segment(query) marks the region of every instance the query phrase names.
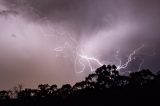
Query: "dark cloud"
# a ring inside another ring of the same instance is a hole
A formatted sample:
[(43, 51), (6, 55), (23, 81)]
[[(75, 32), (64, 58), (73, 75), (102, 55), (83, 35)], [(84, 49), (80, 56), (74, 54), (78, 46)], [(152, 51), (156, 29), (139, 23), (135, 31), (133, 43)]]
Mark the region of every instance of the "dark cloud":
[[(95, 30), (100, 29), (106, 27), (110, 27), (114, 25), (116, 23), (120, 21), (124, 21), (126, 20), (131, 21), (135, 21), (141, 23), (144, 28), (144, 29), (148, 29), (152, 28), (152, 30), (158, 30), (159, 25), (159, 21), (158, 21), (160, 17), (159, 14), (160, 14), (159, 7), (160, 2), (157, 0), (140, 0), (142, 1), (134, 0), (119, 0), (121, 1), (113, 0), (61, 0), (26, 0), (4, 0), (5, 4), (6, 5), (11, 9), (22, 12), (20, 13), (26, 16), (24, 17), (26, 18), (36, 22), (42, 23), (48, 21), (51, 23), (61, 23), (66, 24), (74, 30), (81, 33), (84, 31), (90, 31), (90, 33)], [(151, 31), (155, 33), (157, 31)], [(148, 33), (147, 30), (144, 32)]]
[[(97, 28), (101, 28), (107, 25), (107, 26), (111, 26), (113, 23), (117, 23), (113, 21), (118, 21), (118, 18), (122, 18), (119, 14), (125, 15), (125, 13), (127, 10), (121, 4), (127, 5), (125, 1), (126, 0), (121, 1), (117, 1), (113, 0), (114, 1), (99, 0), (101, 1), (93, 0), (80, 0), (82, 1), (76, 0), (46, 0), (48, 1), (40, 0), (14, 0), (16, 1), (10, 0), (5, 0), (5, 4), (11, 9), (16, 9), (14, 10), (20, 11), (24, 14), (25, 12), (25, 17), (32, 20), (40, 22), (49, 21), (55, 23), (53, 22), (65, 23), (72, 27), (75, 30), (80, 31), (84, 31), (91, 30)], [(118, 10), (119, 12), (116, 11)]]
[(14, 15), (14, 16), (18, 15), (18, 12), (10, 10), (2, 10), (1, 12), (0, 10), (0, 15), (3, 16), (7, 17), (9, 15)]

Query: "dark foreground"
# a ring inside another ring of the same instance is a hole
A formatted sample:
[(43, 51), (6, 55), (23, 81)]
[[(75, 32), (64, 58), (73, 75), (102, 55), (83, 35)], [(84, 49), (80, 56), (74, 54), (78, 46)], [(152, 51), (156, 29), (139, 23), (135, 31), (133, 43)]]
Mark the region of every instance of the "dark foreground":
[(112, 66), (107, 66), (107, 67), (104, 65), (96, 70), (95, 73), (91, 74), (83, 81), (77, 83), (73, 86), (66, 84), (59, 88), (58, 89), (56, 85), (49, 86), (48, 84), (42, 84), (38, 86), (38, 89), (26, 89), (22, 90), (21, 87), (18, 88), (14, 91), (1, 91), (0, 94), (0, 106), (88, 106), (122, 106), (147, 106), (159, 106), (160, 104), (160, 76), (159, 74), (155, 75), (148, 70), (144, 70), (137, 72), (132, 73), (128, 76), (124, 76), (120, 75), (119, 74), (114, 65)]

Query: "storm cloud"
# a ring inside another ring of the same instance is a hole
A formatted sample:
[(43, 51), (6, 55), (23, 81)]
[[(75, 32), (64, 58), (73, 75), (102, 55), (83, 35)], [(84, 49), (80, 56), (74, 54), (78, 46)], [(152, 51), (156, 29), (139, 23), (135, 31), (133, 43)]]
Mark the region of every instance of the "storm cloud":
[[(127, 61), (129, 54), (139, 47), (144, 44), (144, 47), (134, 55), (135, 60), (128, 64), (128, 67), (123, 70), (135, 71), (139, 68), (141, 63), (141, 68), (149, 68), (155, 72), (159, 70), (160, 53), (159, 49), (160, 19), (160, 0), (0, 0), (0, 52), (0, 89), (10, 88), (18, 83), (22, 83), (26, 87), (34, 87), (40, 83), (55, 83), (59, 85), (66, 83), (74, 83), (79, 80), (82, 80), (90, 71), (85, 60), (82, 61), (86, 64), (86, 69), (83, 73), (77, 74), (75, 70), (79, 71), (82, 67), (82, 65), (76, 61), (77, 54), (81, 53), (88, 56), (96, 57), (104, 63), (109, 64), (114, 64), (118, 65), (119, 61), (116, 56), (118, 50), (118, 57), (122, 62), (123, 65)], [(84, 53), (79, 52), (82, 48)], [(96, 64), (94, 68), (98, 67)]]

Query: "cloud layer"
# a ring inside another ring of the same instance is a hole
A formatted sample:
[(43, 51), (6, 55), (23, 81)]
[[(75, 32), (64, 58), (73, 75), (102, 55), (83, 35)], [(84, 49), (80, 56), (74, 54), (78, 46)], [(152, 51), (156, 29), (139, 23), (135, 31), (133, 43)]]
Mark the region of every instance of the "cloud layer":
[[(75, 61), (78, 52), (83, 49), (83, 54), (93, 57), (93, 56), (105, 63), (109, 63), (120, 64), (116, 57), (117, 50), (119, 50), (118, 58), (122, 60), (122, 65), (126, 62), (129, 55), (133, 50), (139, 47), (143, 44), (145, 45), (143, 49), (137, 52), (137, 53), (134, 57), (137, 59), (130, 63), (127, 69), (133, 71), (139, 69), (139, 64), (143, 63), (142, 68), (149, 68), (154, 71), (159, 70), (159, 55), (160, 53), (158, 45), (159, 45), (160, 9), (159, 4), (160, 4), (159, 0), (129, 0), (87, 0), (0, 0), (0, 31), (1, 29), (0, 38), (0, 89), (12, 87), (18, 83), (22, 83), (27, 87), (34, 87), (40, 83), (56, 83), (60, 85), (64, 83), (73, 83), (84, 78), (91, 71), (87, 71), (88, 65), (84, 72), (80, 74), (75, 73), (75, 69), (82, 69), (82, 65), (79, 63), (75, 67)], [(55, 53), (55, 47), (59, 51)], [(85, 60), (82, 61), (87, 64)]]

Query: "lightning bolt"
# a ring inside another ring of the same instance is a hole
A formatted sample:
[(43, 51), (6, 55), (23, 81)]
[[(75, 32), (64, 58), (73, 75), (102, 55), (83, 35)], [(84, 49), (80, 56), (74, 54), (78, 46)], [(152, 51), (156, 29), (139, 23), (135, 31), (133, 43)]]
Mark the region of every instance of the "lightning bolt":
[(56, 53), (56, 57), (57, 57), (59, 52), (63, 53), (64, 54), (65, 54), (64, 51), (67, 47), (70, 47), (70, 44), (67, 42), (65, 42), (64, 46), (55, 48), (54, 50)]
[[(95, 57), (86, 55), (83, 50), (82, 48), (78, 48), (77, 46), (77, 48), (72, 46), (71, 45), (69, 42), (65, 42), (64, 45), (65, 46), (61, 46), (54, 49), (55, 53), (56, 51), (56, 55), (57, 57), (59, 52), (60, 54), (60, 52), (65, 54), (64, 51), (65, 49), (70, 48), (71, 48), (72, 52), (75, 56), (75, 60), (74, 58), (75, 64), (74, 62), (75, 66), (76, 67), (77, 63), (78, 64), (82, 67), (79, 72), (78, 70), (77, 72), (77, 69), (75, 68), (75, 71), (77, 73), (82, 73), (84, 72), (86, 68), (86, 64), (83, 61), (85, 60), (87, 63), (89, 67), (91, 72), (95, 71), (94, 67), (93, 69), (94, 65), (92, 64), (93, 62), (99, 66), (101, 66), (105, 64), (109, 64), (105, 62), (103, 62), (99, 59)], [(131, 52), (128, 57), (126, 62), (123, 64), (122, 65), (122, 61), (119, 57), (120, 49), (116, 51), (115, 59), (120, 63), (117, 66), (117, 70), (119, 70), (127, 68), (128, 66), (135, 58), (134, 56), (135, 56), (137, 52), (141, 50), (144, 46), (144, 44), (141, 45), (141, 46)], [(140, 65), (139, 68), (139, 70), (144, 62), (144, 60), (143, 60)]]
[[(119, 58), (118, 57), (120, 50), (118, 50), (116, 51), (116, 55), (115, 56), (118, 61), (119, 61), (119, 66), (118, 64), (117, 70), (119, 70), (127, 68), (130, 63), (135, 59), (134, 55), (144, 47), (144, 44), (143, 44), (138, 48), (134, 50), (134, 51), (129, 54), (127, 61), (123, 64), (122, 63), (121, 59)], [(89, 66), (92, 73), (94, 70), (95, 70), (92, 65), (91, 62), (95, 62), (96, 63), (100, 66), (104, 65), (102, 64), (107, 64), (100, 61), (100, 60), (94, 57), (90, 57), (86, 55), (79, 54), (80, 60), (83, 59), (87, 60)], [(79, 61), (82, 66), (83, 64), (83, 69), (78, 73), (84, 72), (85, 68), (85, 64), (84, 64), (80, 61)], [(141, 66), (143, 63), (143, 61), (140, 65), (140, 68)]]
[(89, 66), (91, 71), (94, 71), (95, 69), (94, 70), (91, 64), (91, 60), (92, 61), (96, 62), (99, 66), (102, 66), (104, 64), (102, 63), (97, 59), (94, 57), (89, 57), (85, 55), (80, 55), (82, 54), (79, 55), (81, 59), (83, 59), (87, 60)]
[[(118, 70), (127, 68), (127, 67), (132, 61), (132, 60), (136, 59), (132, 57), (140, 50), (144, 47), (144, 44), (142, 44), (139, 48), (135, 49), (128, 57), (128, 59), (125, 64), (121, 65), (122, 64), (118, 65), (117, 70), (118, 68)], [(121, 63), (121, 62), (120, 61), (120, 63)]]

